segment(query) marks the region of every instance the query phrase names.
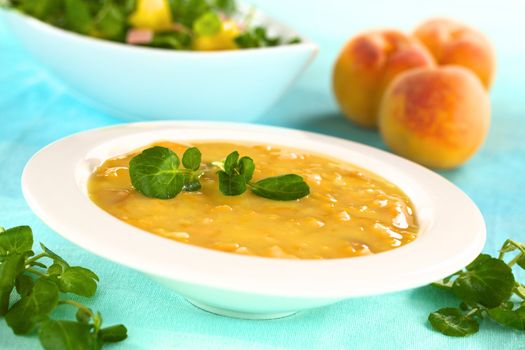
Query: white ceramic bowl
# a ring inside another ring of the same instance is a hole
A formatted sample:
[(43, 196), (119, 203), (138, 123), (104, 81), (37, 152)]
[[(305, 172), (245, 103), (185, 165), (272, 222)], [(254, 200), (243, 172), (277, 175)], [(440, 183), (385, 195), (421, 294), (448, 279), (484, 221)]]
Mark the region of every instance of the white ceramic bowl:
[[(35, 155), (25, 167), (22, 182), (24, 195), (30, 207), (43, 221), (62, 236), (83, 248), (108, 259), (143, 272), (184, 296), (200, 307), (219, 314), (249, 318), (266, 318), (279, 317), (304, 309), (330, 304), (346, 298), (367, 296), (418, 287), (452, 274), (473, 260), (481, 252), (485, 239), (485, 226), (483, 218), (476, 206), (465, 194), (444, 178), (421, 166), (386, 152), (353, 142), (312, 133), (281, 128), (252, 125), (204, 122), (158, 122), (121, 125), (84, 132), (65, 138), (46, 147)], [(88, 198), (86, 184), (91, 172), (105, 160), (159, 140), (223, 140), (244, 141), (291, 146), (324, 154), (348, 161), (382, 175), (405, 191), (414, 202), (421, 229), (418, 238), (406, 246), (371, 256), (326, 260), (292, 260), (252, 257), (221, 252), (186, 244), (160, 237), (124, 223), (99, 208)]]
[[(268, 48), (210, 52), (179, 51), (139, 47), (90, 38), (60, 29), (14, 11), (0, 11), (6, 24), (33, 56), (83, 98), (96, 106), (113, 114), (132, 119), (175, 119), (179, 118), (242, 121), (254, 120), (278, 100), (314, 58), (318, 50), (316, 45), (304, 38), (302, 43)], [(265, 24), (272, 33), (277, 33), (289, 38), (297, 36), (294, 31), (259, 13), (255, 17), (256, 22)]]

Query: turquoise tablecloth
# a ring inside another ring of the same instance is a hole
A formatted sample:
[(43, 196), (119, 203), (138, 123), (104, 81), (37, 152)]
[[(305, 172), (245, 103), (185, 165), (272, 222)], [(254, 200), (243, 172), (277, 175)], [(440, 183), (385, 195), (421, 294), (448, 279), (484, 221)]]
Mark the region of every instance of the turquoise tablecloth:
[[(0, 25), (0, 225), (8, 227), (27, 223), (34, 228), (37, 240), (43, 241), (76, 263), (90, 267), (101, 276), (100, 290), (90, 305), (104, 314), (107, 323), (124, 322), (129, 328), (129, 339), (112, 349), (162, 349), (169, 348), (192, 349), (299, 349), (312, 348), (335, 349), (363, 348), (432, 349), (525, 349), (525, 334), (505, 329), (489, 322), (483, 323), (480, 333), (465, 339), (450, 339), (432, 331), (426, 321), (429, 312), (442, 306), (455, 304), (455, 300), (439, 290), (428, 287), (387, 295), (345, 301), (332, 306), (300, 313), (292, 317), (269, 321), (247, 321), (220, 317), (197, 310), (182, 298), (139, 273), (109, 262), (82, 250), (59, 237), (35, 217), (24, 202), (20, 187), (20, 176), (25, 163), (33, 153), (50, 142), (78, 131), (123, 122), (88, 107), (71, 96), (68, 90), (29, 57)], [(339, 48), (348, 36), (367, 27), (394, 26), (408, 29), (429, 15), (444, 14), (463, 19), (477, 26), (488, 34), (496, 46), (499, 62), (498, 77), (492, 93), (493, 121), (489, 137), (481, 151), (464, 167), (443, 174), (473, 198), (485, 216), (488, 232), (487, 252), (493, 253), (507, 236), (525, 242), (525, 182), (522, 177), (525, 170), (525, 42), (522, 37), (525, 32), (523, 17), (525, 7), (520, 0), (480, 1), (417, 1), (371, 1), (358, 5), (348, 1), (259, 1), (262, 8), (289, 23), (320, 44), (321, 53), (316, 62), (293, 89), (257, 122), (304, 129), (330, 134), (384, 148), (376, 132), (359, 129), (345, 121), (338, 113), (329, 90), (331, 64)], [(15, 337), (2, 319), (0, 323), (0, 349), (26, 349), (38, 347), (35, 336)]]

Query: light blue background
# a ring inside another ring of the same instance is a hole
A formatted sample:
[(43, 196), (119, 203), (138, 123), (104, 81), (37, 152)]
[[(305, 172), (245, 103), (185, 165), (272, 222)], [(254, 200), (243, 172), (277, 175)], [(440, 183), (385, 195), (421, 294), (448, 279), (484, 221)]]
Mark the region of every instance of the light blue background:
[[(30, 58), (0, 24), (0, 225), (8, 227), (24, 224), (33, 226), (37, 241), (42, 241), (76, 264), (88, 266), (101, 276), (100, 291), (88, 304), (103, 313), (107, 325), (123, 321), (128, 327), (130, 338), (111, 349), (299, 349), (312, 348), (335, 349), (415, 349), (525, 349), (525, 334), (505, 329), (489, 322), (483, 322), (480, 333), (465, 339), (447, 338), (431, 330), (426, 321), (428, 313), (442, 306), (455, 305), (456, 301), (441, 291), (428, 287), (387, 295), (346, 301), (325, 308), (304, 312), (288, 318), (269, 321), (249, 321), (225, 318), (199, 311), (175, 294), (151, 281), (141, 274), (98, 258), (68, 243), (50, 230), (32, 214), (23, 200), (20, 188), (20, 177), (24, 164), (34, 152), (52, 141), (78, 131), (124, 122), (90, 108), (72, 97), (66, 88), (47, 74), (45, 70)], [(256, 122), (299, 128), (333, 135), (385, 148), (376, 132), (356, 128), (339, 115), (330, 92), (331, 67), (338, 50), (348, 37), (366, 28), (395, 26), (408, 31), (428, 16), (445, 15), (464, 20), (485, 32), (495, 45), (498, 58), (497, 80), (491, 94), (493, 110), (490, 134), (481, 151), (463, 168), (442, 173), (473, 198), (485, 216), (488, 232), (487, 252), (494, 253), (507, 236), (525, 242), (524, 224), (525, 210), (525, 87), (525, 20), (525, 3), (520, 0), (478, 1), (468, 0), (386, 1), (348, 1), (262, 0), (257, 2), (260, 8), (289, 24), (320, 44), (321, 52), (315, 63), (285, 97)], [(35, 336), (15, 337), (0, 319), (0, 349), (26, 349), (38, 347)]]

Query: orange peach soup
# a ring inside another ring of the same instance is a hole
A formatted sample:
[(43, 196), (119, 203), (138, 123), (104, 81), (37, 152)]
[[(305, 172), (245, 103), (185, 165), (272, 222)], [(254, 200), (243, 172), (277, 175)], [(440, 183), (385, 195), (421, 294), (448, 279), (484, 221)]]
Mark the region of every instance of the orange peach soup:
[[(202, 168), (205, 173), (201, 178), (202, 188), (196, 192), (182, 192), (173, 199), (165, 200), (148, 198), (136, 191), (131, 184), (128, 169), (129, 160), (143, 149), (105, 161), (91, 176), (89, 182), (89, 196), (101, 208), (122, 221), (160, 236), (189, 244), (227, 252), (264, 257), (300, 259), (327, 259), (353, 257), (383, 252), (408, 243), (417, 237), (418, 227), (413, 206), (409, 198), (396, 186), (377, 175), (348, 163), (303, 151), (276, 146), (225, 143), (221, 142), (195, 142), (190, 145), (166, 142), (154, 144), (170, 148), (181, 156), (187, 147), (196, 146), (202, 151)], [(310, 195), (295, 201), (276, 201), (259, 197), (248, 191), (238, 196), (225, 196), (219, 190), (217, 181), (216, 168), (211, 165), (212, 161), (220, 160), (235, 149), (242, 155), (250, 156), (255, 162), (254, 180), (287, 173), (295, 173), (304, 177), (310, 188)]]

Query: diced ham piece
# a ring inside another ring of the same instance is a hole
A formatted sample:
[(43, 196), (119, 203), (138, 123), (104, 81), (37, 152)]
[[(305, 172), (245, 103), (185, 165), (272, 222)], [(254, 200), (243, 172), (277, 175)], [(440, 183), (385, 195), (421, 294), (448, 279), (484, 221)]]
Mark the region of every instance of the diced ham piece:
[(126, 41), (129, 44), (146, 44), (150, 43), (153, 39), (154, 35), (153, 31), (149, 29), (143, 29), (138, 28), (134, 29), (130, 29), (127, 34)]

